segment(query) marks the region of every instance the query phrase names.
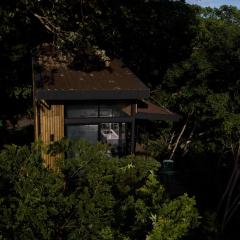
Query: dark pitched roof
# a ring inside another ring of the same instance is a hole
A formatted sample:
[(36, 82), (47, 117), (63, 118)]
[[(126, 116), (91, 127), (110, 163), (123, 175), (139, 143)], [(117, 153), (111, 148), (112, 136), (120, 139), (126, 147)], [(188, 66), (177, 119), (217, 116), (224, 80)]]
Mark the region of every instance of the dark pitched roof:
[(174, 113), (163, 107), (158, 106), (148, 101), (143, 100), (139, 105), (138, 103), (138, 114), (137, 112), (136, 117), (137, 119), (156, 120), (163, 120), (178, 121), (181, 117), (181, 116), (175, 113)]
[(65, 60), (57, 64), (53, 64), (53, 59), (48, 56), (43, 56), (39, 62), (39, 57), (36, 62), (38, 67), (38, 71), (35, 71), (35, 96), (37, 99), (56, 100), (79, 100), (102, 99), (140, 99), (149, 97), (150, 91), (137, 77), (134, 73), (127, 68), (120, 60), (116, 59), (112, 60), (109, 67), (105, 67), (101, 69), (88, 72), (80, 70), (73, 70), (68, 67)]

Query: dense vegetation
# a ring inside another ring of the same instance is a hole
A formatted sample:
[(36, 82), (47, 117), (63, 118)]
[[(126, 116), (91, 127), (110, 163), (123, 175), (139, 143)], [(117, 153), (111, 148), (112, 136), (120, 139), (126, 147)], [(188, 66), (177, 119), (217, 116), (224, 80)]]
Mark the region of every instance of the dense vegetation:
[(163, 187), (157, 179), (156, 174), (160, 163), (150, 158), (140, 157), (112, 158), (108, 156), (106, 147), (101, 145), (93, 146), (84, 142), (75, 142), (63, 141), (57, 145), (67, 155), (74, 151), (75, 155), (60, 159), (57, 171), (50, 171), (43, 166), (39, 145), (28, 147), (9, 146), (0, 152), (0, 189), (1, 193), (0, 202), (0, 239), (7, 239), (119, 239), (177, 240), (186, 234), (189, 229), (198, 225), (199, 219), (198, 213), (195, 207), (195, 200), (185, 194), (173, 200), (168, 199)]
[[(239, 136), (240, 132), (240, 100), (239, 96), (240, 82), (240, 11), (234, 7), (223, 6), (218, 9), (202, 8), (185, 4), (184, 1), (120, 0), (90, 1), (70, 0), (41, 1), (35, 0), (16, 0), (12, 1), (2, 0), (0, 4), (0, 43), (1, 47), (0, 58), (1, 63), (0, 74), (0, 133), (6, 137), (0, 139), (0, 145), (7, 142), (6, 118), (14, 123), (22, 115), (31, 114), (31, 50), (39, 44), (48, 41), (53, 42), (66, 51), (70, 51), (75, 58), (75, 62), (82, 67), (90, 66), (92, 56), (96, 56), (102, 59), (108, 57), (121, 57), (131, 68), (152, 90), (152, 101), (169, 108), (183, 115), (182, 121), (176, 124), (166, 123), (151, 123), (147, 126), (148, 134), (146, 143), (149, 154), (160, 160), (170, 156), (180, 133), (182, 134), (174, 156), (180, 172), (185, 178), (187, 190), (195, 194), (202, 210), (216, 211), (223, 230), (228, 234), (237, 230), (239, 226), (239, 189), (237, 189), (239, 172), (238, 167), (240, 152)], [(215, 209), (218, 204), (220, 209)]]

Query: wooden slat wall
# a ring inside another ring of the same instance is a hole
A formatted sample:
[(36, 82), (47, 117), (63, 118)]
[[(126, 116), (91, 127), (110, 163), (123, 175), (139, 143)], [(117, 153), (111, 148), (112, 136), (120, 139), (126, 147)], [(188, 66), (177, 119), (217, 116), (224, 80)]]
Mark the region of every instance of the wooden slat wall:
[[(40, 107), (40, 137), (43, 143), (47, 145), (51, 143), (51, 135), (55, 136), (54, 137), (54, 141), (58, 141), (64, 137), (64, 105), (54, 105), (48, 104), (45, 102), (43, 102)], [(54, 168), (54, 162), (56, 158), (61, 157), (59, 156), (51, 156), (47, 154), (43, 154), (43, 159), (48, 167), (50, 168)]]
[(35, 140), (37, 140), (39, 135), (38, 128), (38, 123), (39, 125), (38, 120), (38, 108), (36, 103), (34, 103), (34, 134)]

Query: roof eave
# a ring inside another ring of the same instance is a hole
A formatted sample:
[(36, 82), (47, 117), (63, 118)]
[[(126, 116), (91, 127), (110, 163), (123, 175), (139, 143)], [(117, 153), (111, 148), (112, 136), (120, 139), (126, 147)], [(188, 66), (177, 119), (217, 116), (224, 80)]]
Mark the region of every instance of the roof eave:
[(146, 120), (155, 121), (159, 120), (172, 121), (179, 121), (181, 118), (181, 116), (177, 114), (173, 113), (165, 114), (156, 113), (152, 113), (138, 112), (136, 115), (136, 119)]
[(63, 100), (61, 101), (68, 100), (115, 100), (119, 99), (123, 100), (138, 99), (148, 98), (150, 95), (150, 91), (147, 87), (146, 89), (136, 90), (87, 90), (83, 91), (77, 90), (55, 90), (37, 89), (35, 94), (35, 98), (38, 100), (42, 99), (47, 100)]

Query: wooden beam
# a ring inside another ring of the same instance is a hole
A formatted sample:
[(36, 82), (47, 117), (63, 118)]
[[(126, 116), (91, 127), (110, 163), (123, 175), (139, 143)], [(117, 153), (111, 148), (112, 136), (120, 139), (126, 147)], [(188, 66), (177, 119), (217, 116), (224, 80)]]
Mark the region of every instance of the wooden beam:
[(119, 123), (132, 122), (132, 117), (89, 117), (87, 118), (70, 118), (65, 119), (65, 124), (68, 125), (86, 124), (90, 124), (107, 123)]
[(137, 106), (135, 102), (134, 104), (131, 104), (131, 119), (132, 117), (131, 126), (131, 153), (134, 154), (135, 152), (135, 119)]

